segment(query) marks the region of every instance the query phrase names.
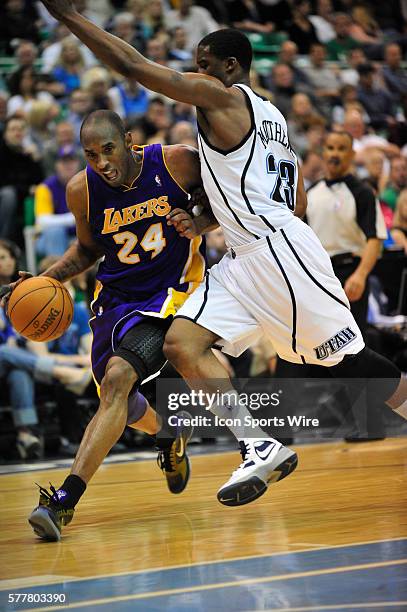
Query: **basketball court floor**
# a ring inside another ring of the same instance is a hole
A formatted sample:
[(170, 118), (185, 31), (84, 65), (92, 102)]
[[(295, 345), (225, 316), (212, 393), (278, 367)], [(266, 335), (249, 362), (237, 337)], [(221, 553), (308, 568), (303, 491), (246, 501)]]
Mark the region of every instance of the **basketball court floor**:
[(264, 496), (252, 504), (238, 508), (223, 507), (216, 499), (216, 491), (237, 465), (238, 454), (230, 452), (192, 455), (192, 479), (184, 494), (176, 497), (167, 492), (165, 482), (150, 453), (138, 453), (136, 461), (115, 458), (100, 469), (79, 504), (72, 524), (64, 530), (61, 543), (44, 543), (35, 538), (26, 520), (38, 497), (34, 483), (60, 485), (67, 470), (48, 463), (42, 467), (20, 466), (21, 471), (0, 474), (0, 611), (18, 610), (139, 611), (252, 611), (381, 610), (407, 611), (407, 437), (351, 445), (335, 442), (295, 447), (300, 457), (299, 466), (292, 476), (272, 486)]

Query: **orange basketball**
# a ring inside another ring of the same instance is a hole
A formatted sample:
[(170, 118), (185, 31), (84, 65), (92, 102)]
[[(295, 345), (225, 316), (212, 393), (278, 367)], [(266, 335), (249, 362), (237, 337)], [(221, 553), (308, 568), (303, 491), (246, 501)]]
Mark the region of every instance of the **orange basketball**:
[(60, 337), (67, 329), (72, 321), (73, 311), (73, 302), (69, 293), (62, 283), (52, 278), (44, 276), (39, 276), (25, 280), (17, 286), (10, 296), (7, 309), (10, 320), (15, 330), (24, 337), (30, 340), (41, 342), (49, 341)]

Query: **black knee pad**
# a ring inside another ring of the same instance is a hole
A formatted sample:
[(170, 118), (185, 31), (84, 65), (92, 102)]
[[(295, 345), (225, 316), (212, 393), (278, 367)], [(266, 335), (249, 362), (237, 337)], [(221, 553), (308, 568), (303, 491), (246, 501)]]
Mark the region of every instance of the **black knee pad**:
[(390, 360), (367, 347), (355, 355), (346, 355), (342, 362), (330, 368), (330, 372), (335, 378), (356, 379), (364, 380), (367, 387), (373, 390), (381, 401), (385, 401), (391, 397), (396, 390), (400, 382), (401, 372)]
[(140, 383), (149, 377), (159, 372), (167, 361), (163, 353), (163, 346), (166, 333), (171, 323), (169, 319), (150, 318), (143, 321), (128, 331), (122, 339), (114, 355), (122, 358), (131, 364), (138, 376), (138, 382)]

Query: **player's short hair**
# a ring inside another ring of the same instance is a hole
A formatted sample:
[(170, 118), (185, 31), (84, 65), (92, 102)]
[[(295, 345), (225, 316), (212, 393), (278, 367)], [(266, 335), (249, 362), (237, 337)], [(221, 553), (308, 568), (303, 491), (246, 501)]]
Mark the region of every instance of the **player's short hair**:
[(88, 114), (83, 121), (80, 130), (80, 140), (82, 140), (82, 134), (84, 129), (89, 126), (94, 126), (102, 124), (107, 124), (112, 126), (118, 133), (124, 139), (126, 132), (125, 127), (123, 122), (118, 114), (112, 111), (108, 110), (97, 110)]
[(210, 53), (219, 59), (223, 60), (234, 56), (242, 68), (246, 71), (250, 70), (253, 54), (251, 44), (247, 36), (238, 30), (233, 28), (225, 28), (213, 32), (207, 35), (200, 41), (198, 46), (209, 46)]

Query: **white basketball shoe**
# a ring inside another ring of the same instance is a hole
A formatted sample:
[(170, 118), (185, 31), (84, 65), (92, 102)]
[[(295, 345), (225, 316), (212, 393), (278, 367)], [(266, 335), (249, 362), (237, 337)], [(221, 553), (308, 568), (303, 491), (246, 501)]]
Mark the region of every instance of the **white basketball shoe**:
[(294, 471), (298, 462), (297, 453), (273, 439), (263, 439), (259, 440), (247, 439), (239, 442), (243, 462), (232, 474), (231, 478), (218, 490), (217, 497), (222, 504), (229, 506), (237, 506), (246, 504), (255, 500), (265, 493), (269, 484), (276, 482), (284, 478)]

